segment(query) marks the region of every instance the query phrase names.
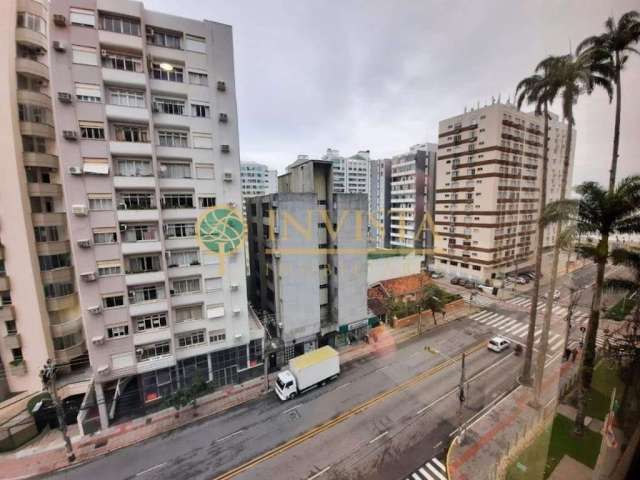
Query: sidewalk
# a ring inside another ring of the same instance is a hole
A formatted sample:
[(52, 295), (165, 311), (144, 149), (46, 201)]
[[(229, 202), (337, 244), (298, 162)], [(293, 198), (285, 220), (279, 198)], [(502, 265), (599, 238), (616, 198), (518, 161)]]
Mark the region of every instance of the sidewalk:
[[(230, 386), (200, 398), (196, 410), (186, 407), (177, 418), (174, 409), (170, 408), (114, 426), (90, 436), (80, 437), (74, 429), (70, 428), (70, 432), (74, 451), (77, 459), (74, 464), (78, 464), (143, 441), (166, 432), (183, 427), (246, 402), (257, 399), (265, 394), (263, 376), (238, 385)], [(56, 430), (42, 434), (35, 440), (17, 451), (0, 454), (0, 479), (16, 479), (45, 474), (68, 466), (62, 438), (60, 432)], [(382, 327), (378, 342), (371, 344), (361, 343), (340, 349), (341, 364), (345, 364), (392, 349), (416, 336), (416, 325), (411, 325), (401, 328), (393, 329)], [(448, 313), (445, 325), (473, 311), (466, 306)], [(275, 373), (270, 375), (270, 385), (274, 383)], [(425, 327), (424, 335), (434, 328)]]

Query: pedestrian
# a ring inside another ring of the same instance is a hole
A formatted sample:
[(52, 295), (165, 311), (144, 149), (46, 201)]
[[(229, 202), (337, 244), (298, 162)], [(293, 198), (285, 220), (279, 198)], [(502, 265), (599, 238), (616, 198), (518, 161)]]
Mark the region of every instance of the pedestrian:
[(574, 347), (571, 353), (571, 359), (574, 364), (578, 353), (578, 349)]

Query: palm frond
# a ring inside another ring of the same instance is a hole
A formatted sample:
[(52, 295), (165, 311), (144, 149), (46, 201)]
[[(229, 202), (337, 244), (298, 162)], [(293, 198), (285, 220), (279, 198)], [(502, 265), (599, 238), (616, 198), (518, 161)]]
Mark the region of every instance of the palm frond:
[(632, 269), (640, 274), (640, 249), (624, 248), (615, 248), (610, 254), (614, 265), (624, 265)]
[(595, 261), (599, 258), (599, 253), (597, 245), (591, 245), (582, 243), (575, 246), (575, 251), (579, 257), (591, 259)]
[(570, 199), (566, 199), (549, 203), (545, 208), (543, 214), (543, 221), (544, 225), (549, 225), (564, 222), (568, 222), (576, 220), (578, 214), (580, 202), (578, 200)]
[(611, 292), (634, 291), (640, 288), (640, 284), (631, 280), (619, 278), (611, 278), (605, 279), (604, 284), (604, 289)]

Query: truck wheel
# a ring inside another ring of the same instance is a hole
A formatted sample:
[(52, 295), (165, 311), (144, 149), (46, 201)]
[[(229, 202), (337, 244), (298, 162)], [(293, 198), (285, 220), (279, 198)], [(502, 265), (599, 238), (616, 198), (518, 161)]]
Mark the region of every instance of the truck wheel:
[(294, 399), (296, 395), (296, 393), (294, 392), (290, 394), (288, 398), (290, 399)]

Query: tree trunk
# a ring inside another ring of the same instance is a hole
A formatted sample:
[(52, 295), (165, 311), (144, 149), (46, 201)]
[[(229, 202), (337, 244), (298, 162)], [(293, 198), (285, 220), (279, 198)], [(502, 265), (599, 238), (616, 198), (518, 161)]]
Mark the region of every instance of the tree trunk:
[(613, 191), (615, 187), (617, 168), (618, 155), (620, 131), (621, 103), (621, 85), (620, 62), (619, 52), (615, 52), (615, 62), (614, 67), (616, 71), (616, 106), (614, 127), (613, 148), (611, 165), (610, 170), (609, 191)]
[[(554, 299), (554, 295), (557, 279), (559, 259), (560, 255), (562, 223), (558, 223), (557, 226), (554, 248), (550, 282), (549, 286), (541, 337), (538, 344), (535, 381), (534, 404), (538, 405), (542, 394), (541, 390), (545, 364), (551, 318)], [(568, 175), (570, 164), (573, 127), (573, 113), (571, 108), (567, 114), (567, 130), (565, 151), (560, 196), (560, 201), (565, 200)], [(542, 229), (537, 235), (544, 235), (544, 230)], [(537, 303), (537, 296), (533, 301)], [(569, 102), (570, 106), (574, 102)]]
[(584, 422), (586, 406), (587, 394), (590, 390), (596, 356), (596, 341), (599, 324), (599, 320), (601, 303), (608, 249), (608, 235), (604, 235), (599, 242), (598, 252), (596, 282), (592, 301), (591, 312), (587, 328), (585, 342), (583, 350), (578, 378), (579, 383), (578, 388), (578, 401), (577, 412), (575, 420), (575, 433), (581, 436), (584, 430)]
[(546, 202), (546, 192), (548, 169), (548, 106), (545, 101), (543, 113), (544, 121), (543, 160), (539, 210), (537, 243), (535, 263), (535, 275), (532, 293), (532, 301), (529, 316), (529, 325), (526, 343), (525, 355), (523, 369), (520, 381), (524, 384), (530, 385), (532, 381), (531, 377), (532, 357), (533, 353), (534, 337), (537, 315), (537, 299), (539, 294), (541, 277), (541, 268), (543, 253), (543, 240), (544, 224), (543, 215)]

